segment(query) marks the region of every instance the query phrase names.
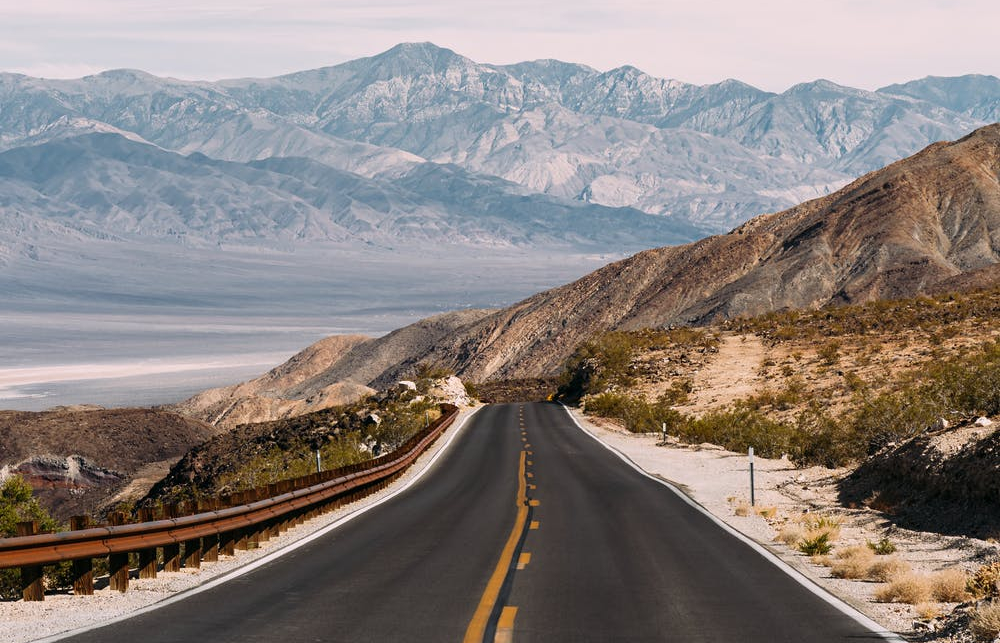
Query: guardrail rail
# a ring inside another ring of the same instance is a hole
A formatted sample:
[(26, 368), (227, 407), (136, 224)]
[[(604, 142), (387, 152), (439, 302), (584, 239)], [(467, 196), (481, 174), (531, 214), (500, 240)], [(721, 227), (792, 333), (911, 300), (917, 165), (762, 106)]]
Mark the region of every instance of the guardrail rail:
[(22, 592), (25, 601), (44, 601), (43, 566), (72, 560), (74, 594), (89, 595), (94, 593), (93, 559), (107, 557), (110, 589), (127, 592), (132, 562), (137, 562), (138, 578), (155, 578), (162, 558), (162, 571), (179, 571), (181, 567), (198, 568), (202, 562), (216, 562), (220, 554), (233, 556), (236, 550), (250, 549), (307, 520), (385, 488), (424, 452), (456, 418), (459, 409), (451, 405), (441, 405), (442, 416), (393, 452), (365, 462), (283, 481), (228, 495), (191, 502), (164, 505), (159, 512), (141, 508), (133, 518), (119, 511), (108, 515), (109, 524), (90, 526), (87, 516), (74, 516), (70, 522), (70, 531), (38, 534), (38, 522), (19, 522), (17, 536), (0, 540), (0, 568), (20, 568)]

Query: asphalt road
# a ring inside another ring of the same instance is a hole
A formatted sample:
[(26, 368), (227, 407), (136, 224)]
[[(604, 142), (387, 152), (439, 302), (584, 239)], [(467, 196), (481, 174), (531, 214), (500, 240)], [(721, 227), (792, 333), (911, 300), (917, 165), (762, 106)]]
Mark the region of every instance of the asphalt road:
[(68, 639), (81, 642), (128, 640), (149, 643), (190, 641), (247, 642), (435, 642), (480, 640), (558, 642), (660, 641), (765, 643), (854, 641), (879, 638), (802, 587), (738, 539), (726, 533), (663, 486), (637, 473), (579, 430), (562, 408), (552, 404), (494, 405), (480, 410), (433, 470), (411, 489), (304, 547), (228, 583), (151, 612)]

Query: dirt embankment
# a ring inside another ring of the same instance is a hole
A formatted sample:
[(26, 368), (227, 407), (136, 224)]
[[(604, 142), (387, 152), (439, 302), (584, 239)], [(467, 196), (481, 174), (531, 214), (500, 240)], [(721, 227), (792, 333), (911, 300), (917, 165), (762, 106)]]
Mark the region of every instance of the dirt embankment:
[[(148, 409), (78, 409), (69, 408), (38, 412), (0, 411), (0, 465), (4, 474), (21, 474), (30, 482), (43, 505), (49, 507), (57, 518), (64, 519), (71, 515), (97, 512), (135, 479), (138, 473), (156, 464), (160, 469), (176, 461), (190, 449), (216, 435), (219, 431), (205, 423), (165, 411)], [(146, 490), (136, 488), (135, 493), (140, 497)]]

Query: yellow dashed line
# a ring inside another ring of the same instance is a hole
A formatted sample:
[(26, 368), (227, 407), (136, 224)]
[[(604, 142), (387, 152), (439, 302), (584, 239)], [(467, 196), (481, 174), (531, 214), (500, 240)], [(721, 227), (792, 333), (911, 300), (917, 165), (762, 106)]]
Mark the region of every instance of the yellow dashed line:
[(529, 505), (533, 507), (534, 507), (540, 506), (540, 500), (534, 499), (533, 499), (529, 501)]
[(534, 474), (530, 472), (529, 472), (526, 474), (528, 478), (533, 478), (534, 476)]
[(529, 529), (534, 530), (538, 530), (540, 525), (539, 521), (531, 521), (529, 525)]
[(522, 570), (530, 563), (531, 557), (531, 553), (521, 553), (518, 559), (516, 570)]
[(505, 606), (502, 611), (498, 623), (497, 630), (494, 639), (494, 643), (512, 643), (513, 639), (513, 629), (517, 611), (517, 607)]

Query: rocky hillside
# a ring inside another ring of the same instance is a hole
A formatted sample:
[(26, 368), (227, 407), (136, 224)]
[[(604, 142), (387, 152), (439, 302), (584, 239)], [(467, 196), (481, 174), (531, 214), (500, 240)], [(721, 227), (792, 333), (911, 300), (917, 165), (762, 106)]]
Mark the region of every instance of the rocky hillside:
[(134, 500), (142, 496), (154, 482), (164, 475), (171, 465), (193, 447), (217, 435), (218, 431), (205, 423), (165, 411), (145, 409), (86, 409), (64, 408), (38, 413), (0, 410), (0, 475), (21, 474), (33, 486), (41, 502), (59, 518), (96, 511), (131, 486), (130, 499)]
[(985, 127), (958, 141), (932, 145), (916, 155), (865, 176), (836, 193), (778, 213), (760, 216), (727, 234), (707, 238), (693, 244), (650, 250), (600, 269), (575, 282), (539, 294), (501, 311), (470, 311), (430, 318), (379, 339), (362, 342), (285, 394), (297, 399), (315, 395), (336, 382), (348, 381), (380, 388), (409, 375), (420, 361), (443, 366), (474, 382), (554, 375), (579, 343), (603, 331), (708, 323), (787, 309), (806, 309), (912, 296), (926, 292), (992, 283), (1000, 251), (1000, 124)]
[(1000, 433), (996, 424), (987, 418), (968, 420), (956, 426), (938, 427), (884, 451), (867, 461), (841, 482), (841, 501), (848, 505), (871, 505), (892, 515), (895, 523), (912, 529), (927, 530), (995, 539), (1000, 525), (996, 512), (996, 499), (1000, 490), (997, 473), (1000, 469)]
[(396, 382), (385, 376), (389, 372), (402, 374), (400, 378), (414, 376), (421, 356), (432, 350), (435, 346), (494, 312), (490, 310), (465, 310), (434, 316), (375, 339), (361, 336), (336, 336), (324, 339), (307, 348), (260, 378), (239, 385), (205, 391), (173, 407), (176, 411), (202, 420), (223, 428), (231, 428), (243, 423), (272, 421), (321, 410), (332, 406), (351, 403), (374, 391), (368, 384), (384, 389)]

